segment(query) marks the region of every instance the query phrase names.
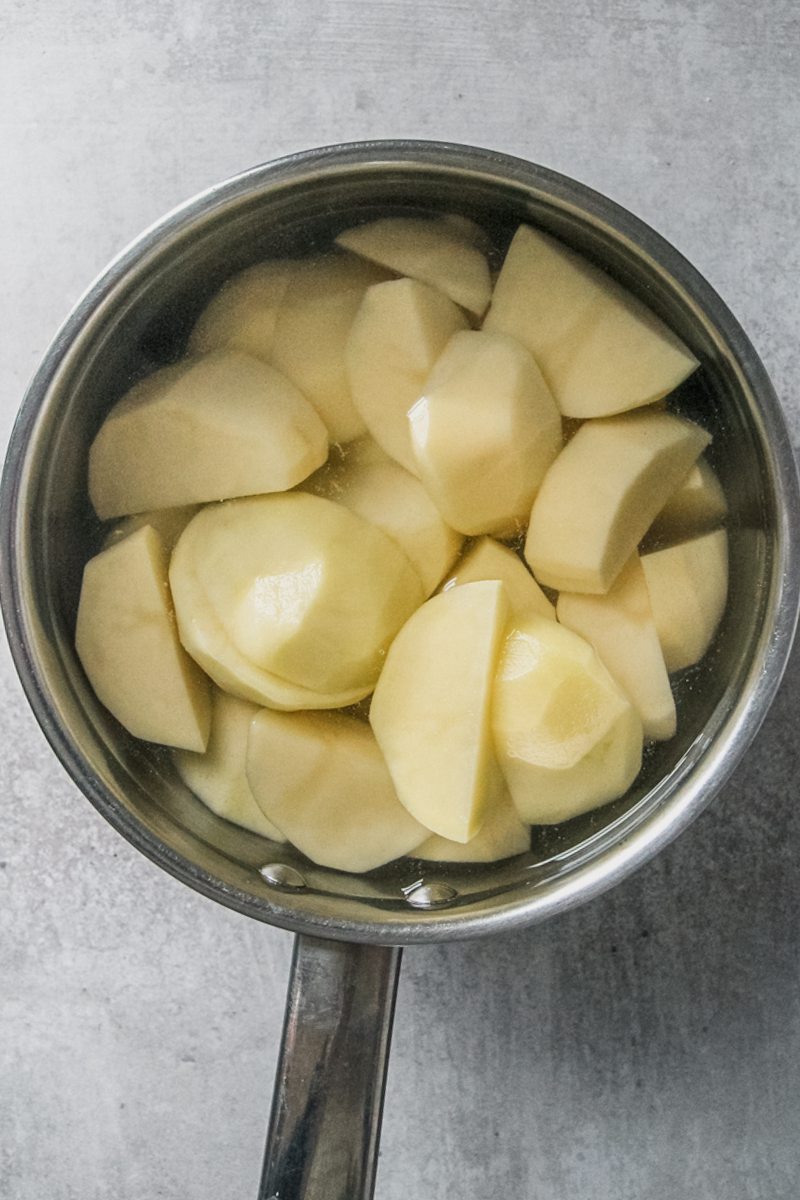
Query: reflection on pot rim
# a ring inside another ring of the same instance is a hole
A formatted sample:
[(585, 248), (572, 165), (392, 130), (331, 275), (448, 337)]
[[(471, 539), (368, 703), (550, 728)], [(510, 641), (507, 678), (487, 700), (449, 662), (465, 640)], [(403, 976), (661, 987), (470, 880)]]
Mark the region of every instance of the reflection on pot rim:
[[(12, 653), (35, 714), (64, 765), (92, 802), (133, 844), (177, 877), (225, 904), (274, 924), (342, 939), (397, 943), (470, 936), (530, 923), (599, 893), (647, 859), (693, 819), (728, 775), (760, 725), (785, 666), (794, 629), (800, 587), (796, 538), (800, 520), (795, 462), (775, 394), (749, 342), (716, 294), (682, 257), (637, 219), (585, 187), (540, 167), (485, 151), (433, 143), (361, 143), (312, 151), (255, 168), (207, 192), (171, 213), (123, 252), (83, 297), (54, 342), (27, 394), (10, 445), (2, 484), (2, 602)], [(362, 880), (320, 868), (216, 819), (177, 784), (164, 755), (135, 746), (91, 697), (72, 652), (70, 625), (80, 567), (97, 529), (78, 494), (84, 484), (86, 447), (102, 410), (135, 378), (172, 353), (207, 294), (231, 271), (277, 247), (285, 253), (300, 236), (317, 237), (359, 214), (412, 205), (424, 210), (451, 208), (509, 228), (524, 218), (541, 225), (601, 263), (658, 310), (704, 360), (702, 391), (681, 390), (681, 405), (702, 404), (717, 428), (719, 467), (731, 482), (737, 516), (732, 568), (737, 592), (710, 669), (716, 696), (690, 671), (682, 684), (692, 732), (676, 752), (650, 751), (644, 786), (630, 802), (549, 834), (536, 861), (529, 855), (487, 868), (449, 867), (403, 862)], [(443, 898), (448, 887), (455, 895), (410, 912), (405, 891), (414, 883)], [(258, 873), (267, 863), (285, 878), (298, 871), (306, 886), (280, 889)]]

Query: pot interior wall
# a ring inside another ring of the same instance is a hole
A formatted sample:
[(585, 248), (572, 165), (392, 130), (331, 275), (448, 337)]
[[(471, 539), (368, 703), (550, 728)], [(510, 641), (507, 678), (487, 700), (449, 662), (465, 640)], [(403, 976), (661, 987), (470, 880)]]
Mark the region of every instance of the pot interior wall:
[(26, 592), (33, 614), (29, 630), (41, 672), (48, 672), (56, 717), (95, 772), (94, 799), (106, 788), (113, 798), (117, 823), (129, 833), (131, 822), (174, 854), (214, 877), (220, 894), (231, 890), (252, 900), (256, 915), (281, 920), (274, 895), (255, 868), (277, 859), (299, 867), (310, 885), (305, 903), (314, 904), (313, 893), (351, 899), (379, 920), (408, 911), (401, 888), (420, 878), (422, 866), (409, 860), (360, 879), (325, 870), (216, 818), (178, 782), (165, 751), (134, 742), (96, 701), (73, 652), (73, 630), (83, 562), (98, 549), (103, 533), (87, 502), (85, 452), (106, 411), (138, 378), (181, 355), (196, 315), (227, 276), (258, 259), (320, 251), (341, 228), (369, 216), (397, 212), (459, 212), (478, 220), (489, 233), (496, 267), (518, 222), (528, 220), (564, 239), (627, 285), (668, 322), (701, 359), (702, 369), (679, 390), (675, 407), (713, 431), (714, 441), (709, 456), (730, 500), (730, 603), (713, 649), (701, 665), (678, 678), (679, 733), (672, 741), (648, 748), (641, 776), (626, 797), (590, 815), (548, 830), (535, 830), (530, 853), (496, 866), (457, 869), (424, 864), (425, 880), (446, 880), (458, 889), (460, 906), (484, 905), (488, 896), (539, 888), (583, 862), (600, 840), (621, 839), (667, 800), (671, 787), (704, 752), (743, 689), (761, 638), (771, 592), (777, 515), (770, 462), (757, 409), (741, 370), (712, 324), (659, 266), (608, 225), (601, 210), (587, 219), (571, 204), (530, 187), (483, 175), (399, 166), (335, 170), (310, 175), (303, 185), (268, 181), (253, 196), (228, 196), (145, 255), (138, 268), (117, 281), (95, 309), (62, 360), (39, 419), (40, 437), (26, 471), (36, 481), (20, 511), (20, 533), (30, 577)]

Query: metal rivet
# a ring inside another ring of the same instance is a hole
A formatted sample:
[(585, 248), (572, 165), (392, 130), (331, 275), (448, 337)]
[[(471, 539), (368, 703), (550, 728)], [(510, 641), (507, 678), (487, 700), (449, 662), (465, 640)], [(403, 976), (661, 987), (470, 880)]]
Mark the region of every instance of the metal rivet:
[(276, 888), (283, 890), (299, 890), (306, 887), (306, 880), (299, 871), (289, 865), (281, 863), (269, 863), (259, 869), (259, 873), (266, 882)]
[(458, 894), (457, 890), (448, 884), (435, 882), (430, 884), (422, 884), (406, 894), (406, 902), (413, 907), (426, 909), (436, 907), (450, 903)]

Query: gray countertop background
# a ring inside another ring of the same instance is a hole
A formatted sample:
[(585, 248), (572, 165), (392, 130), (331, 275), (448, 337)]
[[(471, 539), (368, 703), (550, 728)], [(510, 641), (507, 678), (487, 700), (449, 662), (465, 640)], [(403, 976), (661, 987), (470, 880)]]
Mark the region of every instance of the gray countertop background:
[[(282, 2), (185, 0), (6, 0), (0, 11), (0, 306), (0, 442), (5, 443), (23, 390), (58, 323), (93, 276), (139, 230), (190, 194), (249, 165), (307, 146), (363, 137), (416, 136), (477, 143), (528, 157), (586, 181), (649, 221), (695, 263), (733, 308), (764, 358), (800, 440), (800, 10), (794, 0), (562, 0)], [(404, 958), (377, 1193), (384, 1200), (417, 1196), (535, 1200), (794, 1200), (800, 1192), (800, 817), (798, 813), (800, 654), (796, 654), (772, 713), (744, 764), (709, 811), (674, 845), (614, 892), (549, 924), (495, 940), (410, 950)], [(161, 873), (104, 824), (59, 768), (30, 715), (3, 643), (0, 662), (0, 1198), (31, 1200), (247, 1200), (255, 1195), (291, 948), (291, 937), (217, 907)]]

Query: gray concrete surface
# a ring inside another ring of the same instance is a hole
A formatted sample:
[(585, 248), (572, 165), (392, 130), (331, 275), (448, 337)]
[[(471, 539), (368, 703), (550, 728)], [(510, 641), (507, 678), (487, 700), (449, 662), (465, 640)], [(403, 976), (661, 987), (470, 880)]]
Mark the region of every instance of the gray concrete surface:
[[(370, 0), (282, 3), (141, 0), (6, 0), (0, 11), (0, 119), (3, 167), (0, 194), (0, 438), (5, 440), (26, 381), (65, 311), (107, 259), (146, 224), (195, 190), (248, 165), (301, 147), (357, 137), (406, 135), (464, 140), (522, 154), (583, 179), (641, 214), (685, 252), (729, 301), (762, 352), (800, 439), (800, 236), (800, 20), (795, 0), (596, 0), (478, 3)], [(549, 925), (490, 942), (411, 951), (405, 956), (377, 1195), (386, 1200), (423, 1196), (549, 1200), (792, 1200), (800, 1189), (800, 818), (798, 814), (800, 659), (797, 655), (774, 710), (746, 762), (711, 810), (667, 852), (611, 894)], [(107, 827), (66, 779), (34, 726), (4, 648), (0, 661), (0, 1196), (14, 1200), (246, 1200), (254, 1195), (290, 954), (290, 937), (217, 908), (161, 874)]]

